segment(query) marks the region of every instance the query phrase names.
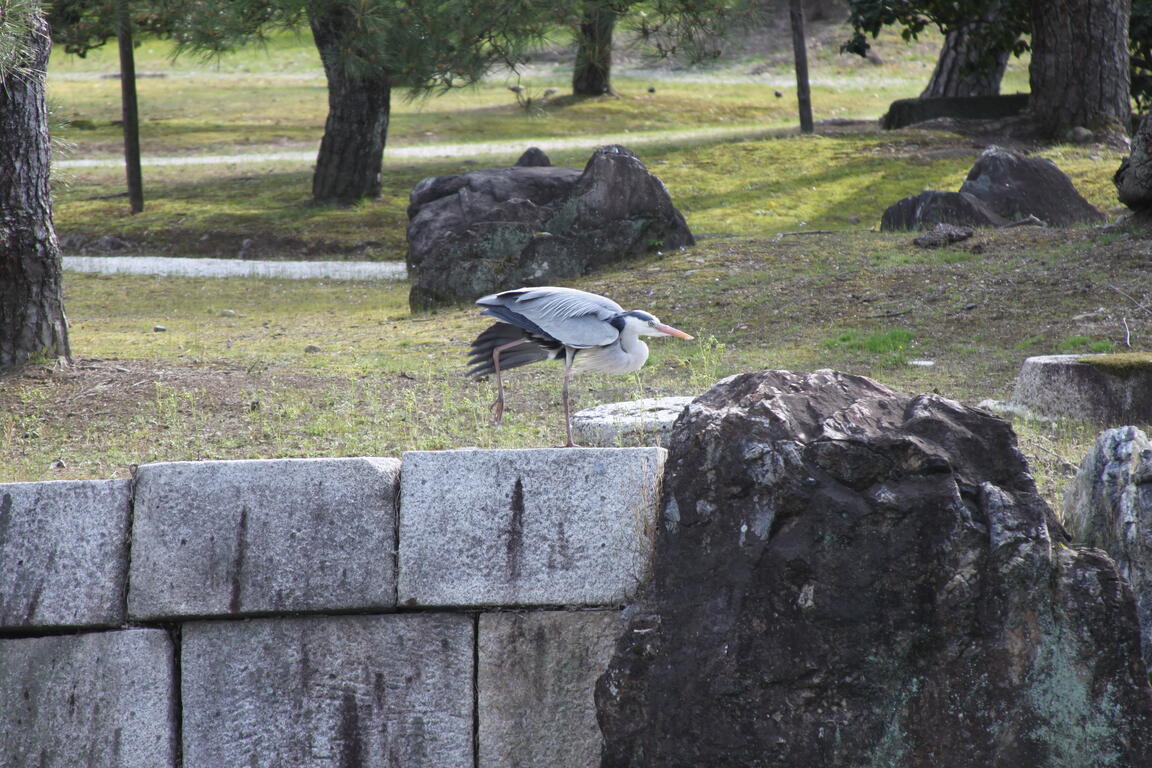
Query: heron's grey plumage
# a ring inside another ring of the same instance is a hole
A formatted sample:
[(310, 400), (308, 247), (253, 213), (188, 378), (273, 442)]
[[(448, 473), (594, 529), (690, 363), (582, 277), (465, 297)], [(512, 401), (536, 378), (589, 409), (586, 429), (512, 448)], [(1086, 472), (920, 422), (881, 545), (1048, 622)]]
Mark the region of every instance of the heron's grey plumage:
[[(614, 317), (624, 312), (621, 306), (608, 298), (580, 290), (560, 287), (541, 287), (507, 291), (483, 297), (476, 302), (480, 306), (505, 308), (529, 320), (547, 334), (568, 346), (578, 348), (597, 347), (612, 343), (618, 338), (620, 331), (608, 322)], [(500, 315), (486, 310), (485, 314)]]
[(568, 445), (572, 445), (568, 390), (570, 374), (584, 370), (594, 370), (618, 374), (630, 373), (642, 368), (650, 352), (640, 335), (670, 335), (691, 339), (690, 335), (661, 323), (649, 313), (637, 310), (627, 311), (611, 299), (584, 291), (559, 286), (515, 289), (485, 296), (475, 302), (484, 308), (483, 313), (499, 320), (482, 333), (471, 344), (469, 375), (478, 379), (494, 373), (499, 393), (493, 406), (498, 424), (503, 414), (503, 388), (501, 371), (543, 360), (563, 357), (565, 361), (563, 396)]

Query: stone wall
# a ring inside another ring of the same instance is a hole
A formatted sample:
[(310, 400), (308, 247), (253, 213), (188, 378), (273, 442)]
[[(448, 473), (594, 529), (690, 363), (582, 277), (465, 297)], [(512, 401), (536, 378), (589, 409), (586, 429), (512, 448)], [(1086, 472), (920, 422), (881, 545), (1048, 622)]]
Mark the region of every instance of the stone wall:
[(461, 767), (598, 766), (601, 742), (591, 693), (622, 627), (621, 608), (648, 572), (665, 451), (661, 448), (414, 452), (397, 459), (373, 458), (157, 463), (139, 467), (132, 480), (0, 484), (0, 766), (327, 766)]

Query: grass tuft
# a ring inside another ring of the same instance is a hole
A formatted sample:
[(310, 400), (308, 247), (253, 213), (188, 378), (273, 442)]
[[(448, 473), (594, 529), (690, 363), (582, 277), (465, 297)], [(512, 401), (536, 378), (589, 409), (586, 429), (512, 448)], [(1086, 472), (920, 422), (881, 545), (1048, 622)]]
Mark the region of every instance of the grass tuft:
[(857, 352), (864, 352), (876, 358), (876, 364), (885, 367), (905, 364), (907, 360), (907, 353), (913, 342), (913, 335), (911, 331), (901, 328), (884, 331), (866, 333), (855, 330), (848, 330), (825, 342), (825, 347), (831, 350), (843, 350)]

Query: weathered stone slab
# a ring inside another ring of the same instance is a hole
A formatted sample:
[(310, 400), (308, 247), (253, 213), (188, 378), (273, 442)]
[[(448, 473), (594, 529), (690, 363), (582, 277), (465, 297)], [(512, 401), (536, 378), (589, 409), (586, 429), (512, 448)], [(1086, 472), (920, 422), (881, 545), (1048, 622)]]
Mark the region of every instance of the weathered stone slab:
[(184, 765), (191, 766), (243, 766), (250, 768), (290, 766), (380, 768), (434, 767), (439, 768), (473, 768), (473, 693), (474, 619), (462, 614), (385, 615), (191, 622), (184, 627), (182, 653)]
[(913, 245), (923, 248), (939, 248), (969, 239), (975, 234), (971, 227), (962, 227), (946, 223), (940, 223), (913, 239)]
[(480, 615), (478, 636), (479, 768), (536, 768), (540, 766), (562, 766), (566, 768), (599, 768), (602, 740), (597, 721), (593, 694), (596, 681), (607, 667), (616, 641), (625, 627), (620, 611), (551, 611), (488, 613)]
[(118, 626), (123, 622), (125, 581), (128, 565), (127, 541), (130, 511), (131, 485), (128, 480), (105, 480), (0, 484), (0, 627)]
[(0, 639), (0, 765), (7, 767), (68, 768), (95, 766), (102, 768), (164, 768), (177, 766), (172, 643), (165, 631), (154, 629), (131, 630), (34, 638)]
[(1017, 379), (1011, 399), (1012, 403), (1026, 407), (1046, 416), (1071, 418), (1105, 426), (1152, 423), (1152, 357), (1130, 354), (1111, 354), (1107, 355), (1053, 355), (1030, 357), (1025, 360)]
[(658, 398), (647, 398), (630, 401), (604, 404), (576, 412), (571, 419), (575, 441), (580, 444), (594, 446), (667, 446), (676, 420), (693, 398), (688, 395)]
[(616, 605), (628, 599), (648, 569), (659, 488), (666, 452), (660, 448), (568, 448), (535, 450), (467, 450), (407, 453), (402, 457), (398, 601), (405, 605)]
[(394, 549), (395, 497), (399, 460), (355, 457), (351, 459), (293, 459), (258, 461), (177, 462), (144, 465), (138, 469), (128, 611), (136, 619), (291, 611), (382, 609), (394, 607), (395, 559)]
[(1018, 114), (1027, 108), (1029, 94), (1004, 95), (969, 97), (938, 97), (903, 99), (894, 101), (881, 119), (881, 127), (886, 130), (892, 130), (916, 123), (943, 117), (953, 117), (971, 120), (985, 120), (1009, 117)]

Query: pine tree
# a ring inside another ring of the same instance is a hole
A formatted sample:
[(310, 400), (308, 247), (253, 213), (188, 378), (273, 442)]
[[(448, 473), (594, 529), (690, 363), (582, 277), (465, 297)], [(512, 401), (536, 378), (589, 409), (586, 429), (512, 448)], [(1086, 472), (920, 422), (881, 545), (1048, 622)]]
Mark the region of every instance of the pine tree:
[(50, 155), (44, 77), (51, 44), (40, 4), (31, 0), (9, 1), (0, 15), (0, 369), (15, 367), (32, 360), (70, 360), (70, 350), (61, 289), (61, 259), (52, 220), (52, 202), (49, 186)]
[(174, 22), (172, 32), (184, 51), (219, 54), (259, 40), (275, 28), (310, 26), (328, 81), (329, 110), (313, 176), (314, 203), (345, 205), (380, 195), (383, 153), (386, 146), (393, 91), (402, 89), (415, 95), (473, 83), (495, 66), (521, 63), (530, 45), (540, 40), (557, 13), (548, 0), (235, 0), (228, 3), (187, 3), (180, 0), (152, 0), (167, 3)]

